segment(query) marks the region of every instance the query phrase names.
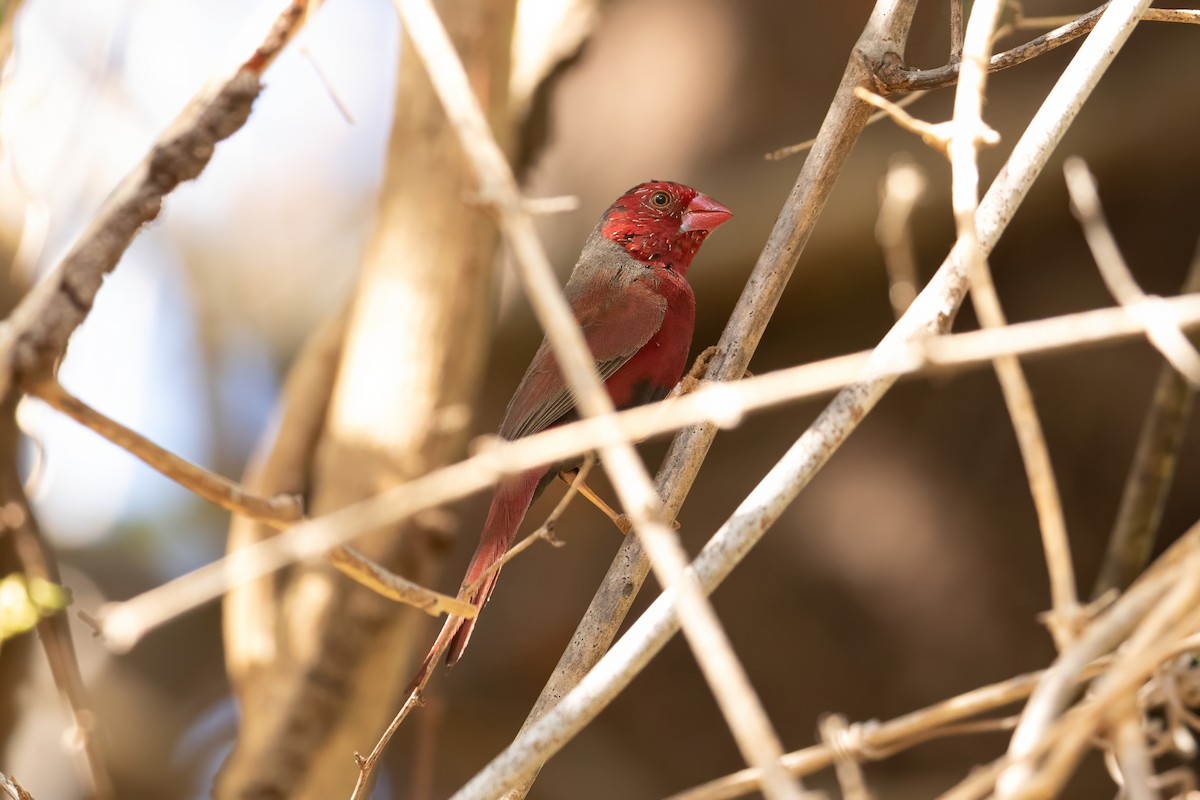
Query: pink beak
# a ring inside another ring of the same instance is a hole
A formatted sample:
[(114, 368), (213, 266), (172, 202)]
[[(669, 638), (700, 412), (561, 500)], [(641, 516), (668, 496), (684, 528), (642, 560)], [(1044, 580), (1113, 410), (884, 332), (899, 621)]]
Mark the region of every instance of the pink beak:
[(682, 232), (697, 231), (704, 231), (711, 232), (733, 216), (732, 212), (726, 207), (703, 194), (698, 193), (688, 205), (684, 211), (680, 228)]

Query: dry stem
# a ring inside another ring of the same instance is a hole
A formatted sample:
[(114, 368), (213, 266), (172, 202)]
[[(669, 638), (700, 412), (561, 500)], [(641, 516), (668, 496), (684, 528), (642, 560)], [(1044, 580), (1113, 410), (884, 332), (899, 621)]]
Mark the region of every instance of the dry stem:
[(57, 380), (49, 378), (30, 386), (30, 392), (53, 408), (122, 448), (162, 474), (211, 503), (229, 511), (281, 528), (303, 517), (302, 503), (297, 495), (281, 494), (270, 498), (260, 496), (225, 478), (202, 468), (162, 448), (148, 439), (97, 411), (65, 390)]
[[(1026, 62), (1088, 34), (1096, 25), (1111, 3), (1106, 3), (1073, 20), (1028, 42), (992, 56), (987, 63), (988, 72), (997, 72)], [(898, 69), (888, 76), (882, 88), (888, 92), (904, 92), (942, 88), (952, 85), (958, 80), (959, 63), (952, 61), (946, 65), (933, 69)], [(1140, 14), (1142, 20), (1191, 24), (1200, 24), (1200, 11), (1185, 9), (1147, 9)]]
[[(1160, 370), (1149, 409), (1141, 430), (1137, 447), (1124, 488), (1105, 557), (1092, 596), (1098, 597), (1111, 588), (1125, 589), (1149, 560), (1168, 495), (1186, 430), (1186, 424), (1194, 398), (1194, 392), (1183, 377), (1167, 362)], [(1200, 248), (1198, 248), (1183, 286), (1185, 292), (1200, 291)]]
[[(973, 303), (982, 328), (1005, 326), (1006, 322), (975, 223), (979, 181), (976, 149), (988, 138), (980, 133), (989, 131), (981, 116), (991, 42), (1002, 5), (1001, 0), (974, 3), (967, 26), (965, 48), (956, 90), (952, 137), (948, 146), (952, 169), (952, 201), (959, 241), (965, 251)], [(1036, 510), (1050, 579), (1053, 613), (1049, 618), (1050, 628), (1060, 649), (1071, 636), (1078, 609), (1076, 585), (1063, 512), (1044, 436), (1032, 399), (1032, 394), (1019, 361), (1011, 355), (996, 359), (994, 365), (1019, 444)]]
[[(1013, 718), (988, 719), (968, 723), (961, 720), (1001, 708), (1027, 698), (1045, 671), (1021, 675), (967, 692), (885, 722), (850, 725), (849, 730), (857, 733), (850, 752), (858, 760), (876, 760), (888, 757), (932, 740), (962, 733), (1007, 730), (1016, 724)], [(751, 768), (714, 780), (672, 796), (668, 800), (726, 800), (753, 792), (758, 787), (758, 774)], [(806, 775), (831, 767), (837, 755), (833, 746), (823, 743), (784, 755), (784, 764), (791, 772)], [(1107, 659), (1092, 663), (1079, 678), (1080, 682), (1102, 673), (1108, 663)]]
[(917, 295), (919, 278), (912, 238), (911, 219), (913, 212), (925, 189), (926, 181), (923, 173), (911, 157), (898, 155), (891, 160), (887, 174), (881, 183), (881, 198), (880, 209), (875, 228), (875, 234), (882, 252), (889, 283), (889, 297), (896, 319), (900, 318)]
[(387, 598), (416, 608), (434, 617), (447, 613), (472, 619), (478, 611), (474, 606), (451, 596), (431, 590), (388, 570), (347, 544), (329, 551), (329, 558), (333, 566), (359, 583)]
[(0, 327), (0, 396), (8, 393), (14, 385), (51, 375), (66, 348), (69, 337), (89, 313), (105, 276), (113, 269), (140, 229), (158, 216), (164, 200), (180, 183), (197, 177), (209, 163), (217, 143), (239, 130), (248, 118), (254, 101), (262, 89), (261, 76), (298, 30), (307, 13), (310, 0), (293, 0), (277, 19), (258, 49), (226, 81), (201, 91), (157, 140), (150, 152), (116, 188), (57, 267), (27, 295)]
[(1083, 161), (1074, 157), (1064, 162), (1064, 171), (1073, 209), (1081, 223), (1090, 250), (1106, 285), (1116, 301), (1122, 305), (1132, 309), (1130, 313), (1145, 314), (1148, 337), (1169, 363), (1190, 382), (1193, 388), (1200, 386), (1200, 355), (1179, 328), (1153, 312), (1152, 299), (1141, 289), (1121, 254), (1115, 239), (1104, 218), (1095, 181)]
[[(363, 532), (458, 499), (491, 486), (504, 475), (576, 456), (594, 449), (613, 435), (596, 420), (583, 420), (512, 442), (494, 443), (473, 456), (326, 515), (302, 522), (274, 537), (254, 543), (126, 601), (108, 605), (100, 612), (102, 633), (109, 646), (119, 650), (131, 647), (146, 633), (237, 586), (347, 542)], [(1111, 308), (1010, 325), (1004, 328), (942, 336), (920, 343), (890, 341), (887, 354), (866, 351), (768, 373), (733, 383), (713, 384), (663, 403), (623, 411), (612, 416), (629, 440), (639, 440), (698, 424), (734, 426), (749, 412), (834, 391), (855, 381), (874, 357), (880, 381), (929, 372), (943, 373), (955, 367), (978, 366), (1004, 354), (1034, 354), (1117, 341), (1144, 335), (1144, 328), (1122, 308)], [(1164, 301), (1164, 311), (1183, 327), (1200, 327), (1200, 293)], [(939, 313), (950, 314), (954, 307), (948, 306)]]

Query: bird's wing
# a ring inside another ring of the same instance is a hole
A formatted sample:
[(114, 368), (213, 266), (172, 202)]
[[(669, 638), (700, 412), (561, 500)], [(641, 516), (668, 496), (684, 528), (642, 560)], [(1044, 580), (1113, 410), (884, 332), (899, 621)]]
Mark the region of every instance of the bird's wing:
[[(662, 326), (667, 306), (666, 300), (644, 281), (635, 280), (619, 287), (609, 283), (587, 290), (568, 286), (568, 299), (595, 360), (595, 366), (602, 380), (606, 381), (655, 335)], [(548, 341), (543, 340), (510, 403), (499, 432), (501, 437), (512, 440), (538, 432), (559, 420), (575, 407), (575, 401), (563, 378)]]

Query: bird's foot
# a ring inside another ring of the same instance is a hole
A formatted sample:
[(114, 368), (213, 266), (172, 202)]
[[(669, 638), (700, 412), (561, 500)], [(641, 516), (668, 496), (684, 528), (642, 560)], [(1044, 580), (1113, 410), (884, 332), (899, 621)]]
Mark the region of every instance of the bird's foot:
[[(713, 382), (706, 377), (712, 360), (718, 352), (718, 345), (708, 347), (698, 355), (689, 371), (681, 380), (671, 393), (671, 396), (680, 396), (694, 391), (707, 383)], [(745, 370), (743, 377), (753, 377), (751, 371)]]
[[(623, 534), (628, 535), (633, 529), (633, 525), (627, 514), (621, 513), (612, 520), (614, 523)], [(679, 530), (681, 526), (680, 522), (676, 519), (671, 523), (674, 530)]]

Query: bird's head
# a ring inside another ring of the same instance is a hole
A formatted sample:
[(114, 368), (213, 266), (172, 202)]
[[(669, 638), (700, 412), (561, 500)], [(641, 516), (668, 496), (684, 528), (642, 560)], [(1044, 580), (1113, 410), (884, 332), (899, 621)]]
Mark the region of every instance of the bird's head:
[(734, 215), (726, 207), (688, 186), (666, 181), (650, 181), (634, 187), (617, 199), (603, 214), (600, 234), (620, 245), (634, 258), (649, 265), (660, 265), (684, 275), (701, 244), (710, 232)]

